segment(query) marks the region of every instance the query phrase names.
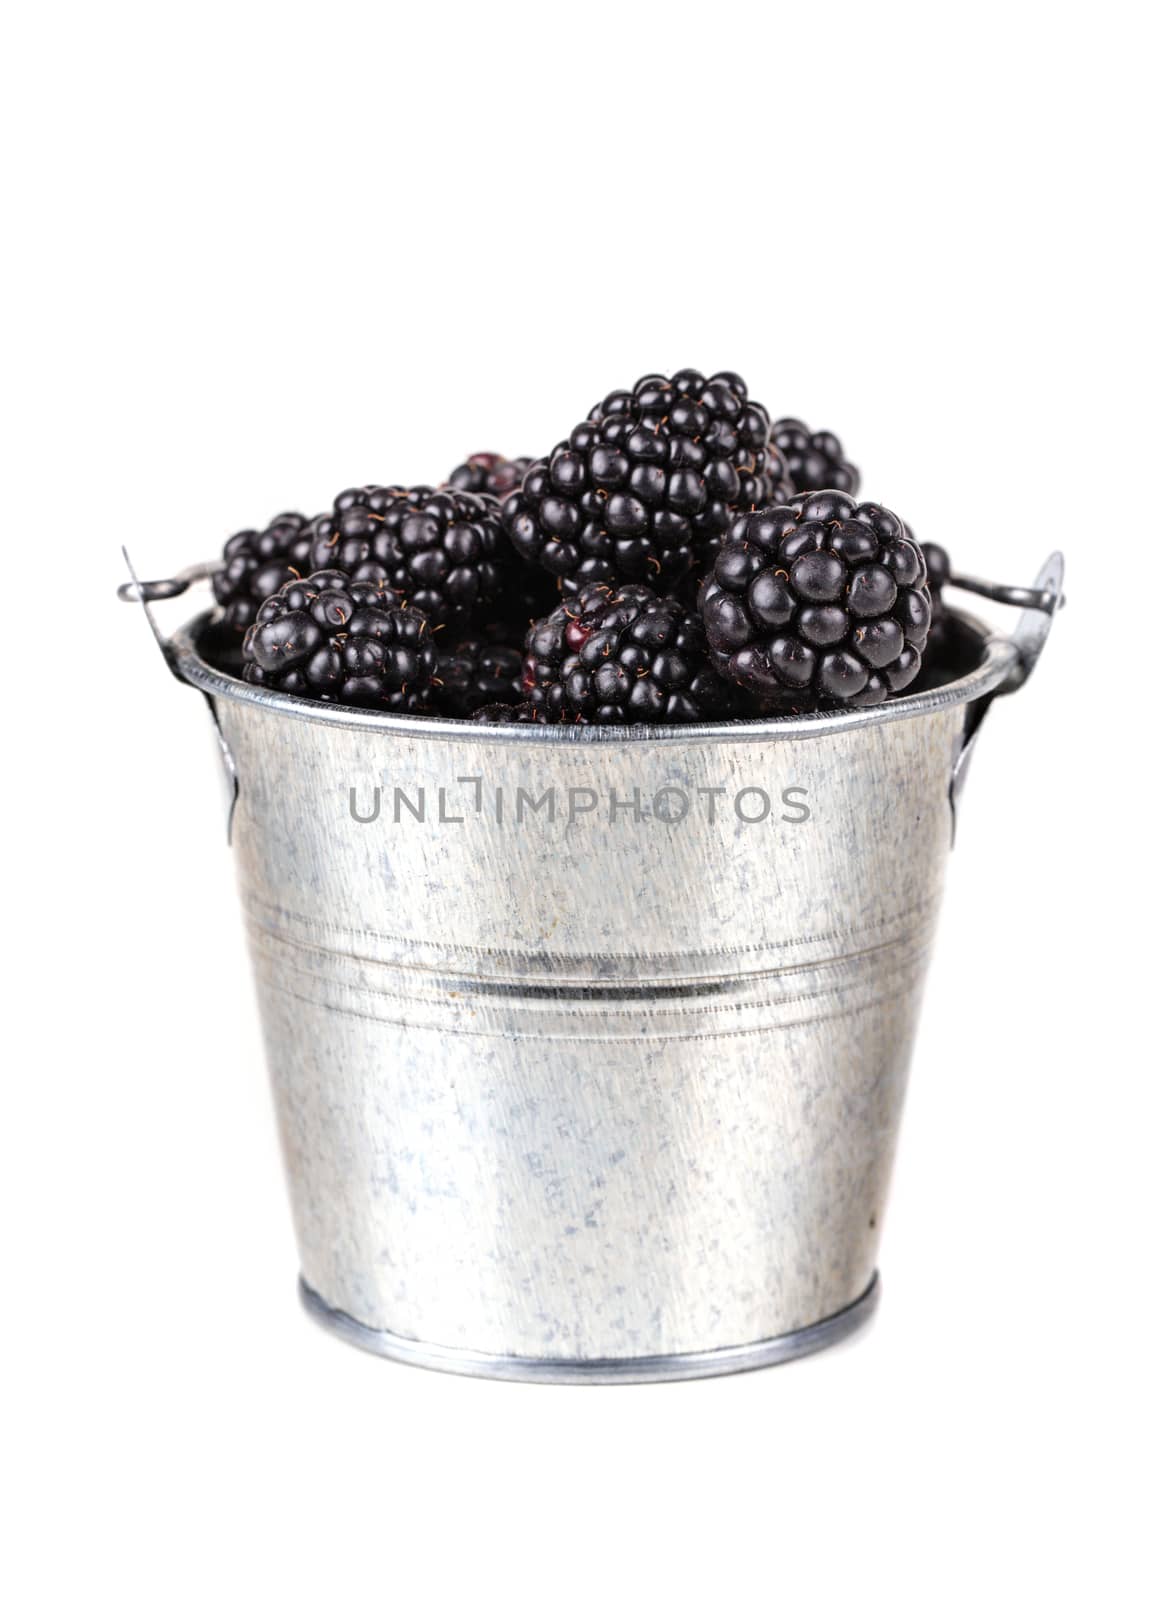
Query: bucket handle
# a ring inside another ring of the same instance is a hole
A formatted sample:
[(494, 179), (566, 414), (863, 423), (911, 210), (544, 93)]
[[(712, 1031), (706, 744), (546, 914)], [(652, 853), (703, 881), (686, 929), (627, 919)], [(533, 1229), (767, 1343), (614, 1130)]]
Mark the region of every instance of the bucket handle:
[(1019, 655), (1018, 666), (995, 694), (1013, 693), (1020, 688), (1030, 675), (1046, 642), (1055, 615), (1066, 602), (1063, 591), (1064, 559), (1061, 552), (1054, 552), (1047, 559), (1030, 588), (996, 584), (967, 576), (953, 574), (948, 580), (951, 585), (1006, 605), (1023, 608), (1023, 614), (1010, 640)]
[[(221, 563), (201, 563), (187, 568), (173, 578), (146, 582), (139, 580), (127, 548), (122, 546), (122, 552), (131, 580), (120, 585), (117, 592), (120, 600), (139, 603), (165, 663), (175, 676), (180, 677), (175, 667), (169, 641), (160, 630), (152, 611), (153, 601), (173, 598), (184, 592), (195, 583), (211, 577)], [(239, 793), (239, 783), (236, 762), (221, 728), (214, 699), (206, 691), (201, 691), (210, 715), (222, 763), (225, 783), (226, 829), (227, 843), (231, 846), (233, 823)]]
[(1024, 608), (1017, 626), (1007, 641), (1017, 655), (1014, 666), (1000, 685), (968, 707), (961, 742), (954, 761), (949, 794), (952, 816), (952, 840), (954, 844), (958, 803), (965, 783), (976, 738), (993, 701), (999, 697), (1017, 692), (1029, 679), (1045, 646), (1055, 616), (1063, 605), (1064, 557), (1058, 550), (1048, 557), (1030, 589), (999, 585), (972, 578), (954, 576), (949, 580), (954, 586), (1003, 603)]
[(122, 552), (131, 574), (131, 581), (120, 584), (117, 593), (120, 600), (131, 603), (136, 602), (143, 604), (146, 612), (150, 603), (177, 597), (195, 584), (210, 579), (223, 569), (223, 563), (219, 561), (204, 562), (191, 565), (171, 578), (147, 581), (138, 580), (126, 549), (122, 546)]

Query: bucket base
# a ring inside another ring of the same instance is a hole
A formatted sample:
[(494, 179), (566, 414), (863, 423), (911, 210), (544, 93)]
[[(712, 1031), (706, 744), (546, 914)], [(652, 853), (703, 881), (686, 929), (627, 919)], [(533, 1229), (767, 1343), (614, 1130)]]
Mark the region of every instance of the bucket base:
[(875, 1274), (863, 1294), (844, 1309), (815, 1324), (778, 1336), (752, 1343), (697, 1352), (610, 1359), (556, 1359), (479, 1353), (410, 1339), (367, 1326), (327, 1304), (302, 1278), (298, 1287), (305, 1310), (325, 1329), (368, 1352), (401, 1362), (448, 1373), (512, 1381), (594, 1385), (682, 1380), (731, 1374), (787, 1362), (816, 1352), (847, 1337), (864, 1323), (878, 1306), (879, 1276)]

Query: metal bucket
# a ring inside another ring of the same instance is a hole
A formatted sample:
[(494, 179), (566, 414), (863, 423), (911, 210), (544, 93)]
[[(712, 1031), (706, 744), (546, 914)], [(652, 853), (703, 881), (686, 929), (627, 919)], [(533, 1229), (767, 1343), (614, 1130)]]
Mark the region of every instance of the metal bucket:
[(429, 1367), (507, 1378), (590, 1383), (680, 1378), (757, 1367), (804, 1354), (844, 1336), (875, 1308), (877, 1247), (924, 977), (952, 837), (955, 800), (976, 731), (992, 699), (1024, 682), (1046, 638), (1063, 568), (1053, 557), (1036, 581), (1051, 605), (1026, 614), (1012, 639), (965, 620), (969, 669), (951, 683), (864, 711), (720, 726), (610, 729), (480, 725), (399, 717), (301, 701), (239, 682), (205, 660), (206, 617), (162, 644), (174, 672), (209, 697), (232, 787), (232, 836), (309, 1310), (334, 1332), (372, 1351)]

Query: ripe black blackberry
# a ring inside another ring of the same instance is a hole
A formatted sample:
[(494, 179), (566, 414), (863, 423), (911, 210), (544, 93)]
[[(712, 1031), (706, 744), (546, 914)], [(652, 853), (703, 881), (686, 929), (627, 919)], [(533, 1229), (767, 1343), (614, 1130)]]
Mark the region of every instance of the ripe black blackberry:
[(950, 581), (951, 571), (949, 554), (942, 546), (931, 542), (922, 542), (920, 546), (927, 568), (927, 575), (933, 600), (941, 596), (943, 587)]
[(460, 492), (489, 495), (502, 500), (516, 489), (534, 458), (529, 456), (510, 459), (496, 453), (477, 453), (468, 457), (466, 461), (453, 470), (444, 487)]
[(789, 417), (776, 420), (771, 429), (770, 439), (783, 456), (787, 475), (797, 494), (823, 489), (831, 489), (854, 496), (859, 490), (860, 476), (859, 469), (845, 458), (842, 444), (835, 434), (826, 430), (812, 432), (801, 420)]
[(951, 572), (949, 555), (945, 548), (933, 542), (925, 542), (920, 545), (927, 568), (927, 591), (931, 600), (932, 614), (928, 637), (923, 652), (925, 664), (937, 668), (943, 665), (952, 628), (952, 614), (944, 598), (944, 587), (950, 580)]
[(666, 594), (696, 561), (704, 564), (735, 513), (789, 498), (781, 456), (768, 444), (769, 419), (763, 407), (749, 400), (743, 379), (729, 372), (711, 377), (686, 368), (670, 378), (658, 375), (642, 378), (631, 391), (613, 391), (544, 459), (533, 464), (503, 506), (503, 523), (516, 550), (562, 580), (564, 593), (577, 593), (590, 581), (639, 581)]
[(750, 514), (735, 521), (702, 588), (699, 604), (713, 656), (723, 675), (760, 698), (768, 709), (801, 708), (819, 703), (871, 706), (908, 687), (918, 672), (931, 618), (926, 566), (920, 547), (895, 514), (871, 501), (858, 503), (842, 492), (822, 491), (798, 497), (793, 505)]
[(336, 499), (332, 512), (314, 520), (311, 558), (314, 569), (341, 568), (354, 581), (380, 582), (400, 593), (408, 604), (425, 614), (435, 626), (446, 625), (455, 632), (489, 607), (500, 592), (513, 557), (499, 523), (498, 504), (490, 497), (421, 486), (411, 488), (371, 486), (343, 491)]
[(526, 643), (522, 680), (528, 701), (544, 720), (595, 723), (699, 722), (733, 716), (735, 697), (710, 664), (701, 620), (670, 597), (662, 597), (643, 585), (613, 586), (598, 582), (583, 588), (530, 630)]
[(215, 599), (224, 609), (225, 620), (229, 626), (241, 632), (250, 625), (261, 603), (292, 578), (306, 574), (311, 565), (311, 536), (307, 519), (299, 512), (285, 512), (278, 516), (262, 531), (251, 529), (241, 531), (230, 537), (223, 547), (223, 566), (212, 578)]
[(536, 723), (542, 720), (540, 713), (530, 703), (520, 702), (515, 704), (495, 703), (481, 707), (473, 713), (471, 719), (477, 723), (496, 724)]
[(396, 711), (419, 712), (426, 711), (440, 661), (427, 617), (379, 583), (353, 581), (343, 570), (325, 570), (288, 583), (262, 604), (244, 639), (245, 680), (311, 699), (336, 701)]
[(497, 703), (509, 705), (522, 699), (520, 680), (523, 664), (522, 652), (518, 649), (484, 640), (469, 640), (442, 654), (438, 675), (439, 681), (434, 699), (436, 710), (447, 716), (466, 718), (482, 707)]

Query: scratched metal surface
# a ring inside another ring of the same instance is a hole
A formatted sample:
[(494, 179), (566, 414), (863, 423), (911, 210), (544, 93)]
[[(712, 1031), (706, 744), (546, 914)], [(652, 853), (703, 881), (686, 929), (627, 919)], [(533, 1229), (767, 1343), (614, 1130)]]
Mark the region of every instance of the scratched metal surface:
[[(549, 1360), (610, 1361), (738, 1347), (810, 1326), (858, 1299), (872, 1277), (923, 979), (951, 836), (949, 785), (965, 717), (961, 702), (907, 719), (827, 723), (817, 737), (614, 742), (480, 740), (292, 715), (222, 693), (214, 707), (240, 781), (233, 836), (304, 1279), (328, 1305), (371, 1328), (447, 1349)], [(671, 787), (694, 803), (675, 825), (650, 814), (654, 795)], [(537, 798), (554, 789), (556, 817), (509, 805), (520, 789)], [(621, 806), (638, 792), (646, 820)]]

